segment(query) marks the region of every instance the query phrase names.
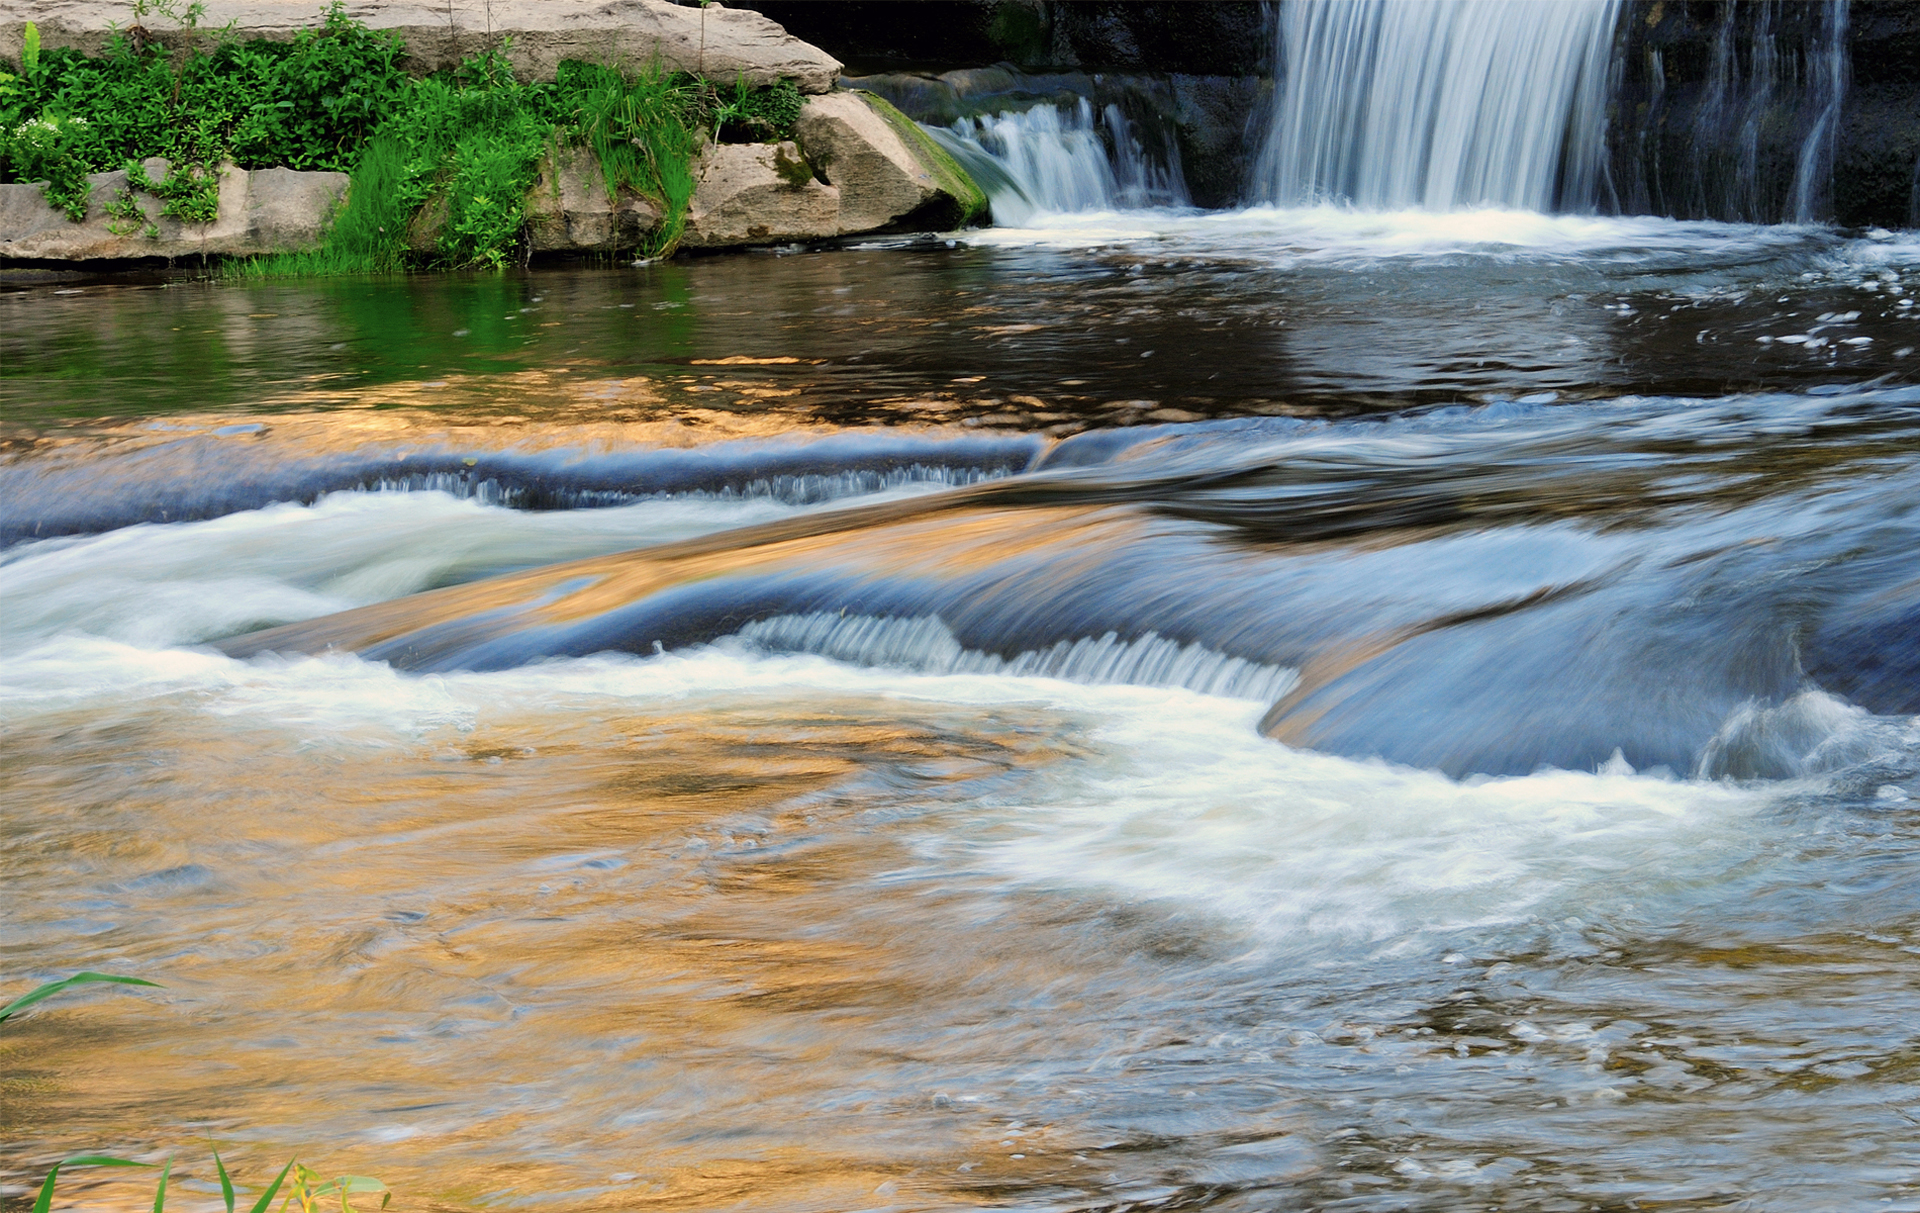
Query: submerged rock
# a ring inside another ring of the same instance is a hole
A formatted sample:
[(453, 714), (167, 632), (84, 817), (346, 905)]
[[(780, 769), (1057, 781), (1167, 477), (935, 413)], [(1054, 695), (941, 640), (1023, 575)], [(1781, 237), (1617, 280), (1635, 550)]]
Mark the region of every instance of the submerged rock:
[[(58, 261), (172, 259), (195, 256), (294, 252), (318, 247), (349, 182), (346, 174), (273, 168), (246, 171), (229, 164), (218, 166), (218, 215), (209, 223), (191, 223), (162, 215), (162, 200), (144, 191), (130, 190), (126, 170), (89, 175), (92, 188), (85, 219), (77, 224), (48, 204), (38, 184), (0, 184), (0, 259)], [(153, 182), (165, 179), (169, 165), (163, 158), (144, 160), (142, 169)]]

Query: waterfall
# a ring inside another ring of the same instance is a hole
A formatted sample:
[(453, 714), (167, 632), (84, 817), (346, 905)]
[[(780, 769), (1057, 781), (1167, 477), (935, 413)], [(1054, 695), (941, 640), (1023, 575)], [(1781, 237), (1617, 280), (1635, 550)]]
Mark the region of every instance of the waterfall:
[(1818, 107), (1818, 114), (1803, 141), (1791, 189), (1788, 217), (1797, 222), (1812, 222), (1821, 218), (1830, 189), (1834, 146), (1837, 139), (1840, 111), (1847, 84), (1846, 32), (1849, 14), (1847, 0), (1835, 0), (1823, 6), (1823, 18), (1809, 57), (1809, 101)]
[(1253, 170), (1252, 193), (1259, 200), (1282, 204), (1340, 201), (1367, 208), (1437, 210), (1485, 205), (1542, 210), (1591, 206), (1603, 156), (1608, 65), (1619, 0), (1289, 0), (1279, 14), (1276, 73), (1281, 82), (1270, 132)]
[(990, 116), (962, 117), (949, 128), (928, 127), (929, 132), (962, 163), (988, 193), (996, 223), (1017, 226), (1038, 213), (1191, 205), (1175, 142), (1168, 138), (1164, 158), (1157, 158), (1144, 147), (1132, 123), (1117, 105), (1105, 105), (1097, 118), (1092, 104), (1084, 97), (1068, 109), (1046, 104)]

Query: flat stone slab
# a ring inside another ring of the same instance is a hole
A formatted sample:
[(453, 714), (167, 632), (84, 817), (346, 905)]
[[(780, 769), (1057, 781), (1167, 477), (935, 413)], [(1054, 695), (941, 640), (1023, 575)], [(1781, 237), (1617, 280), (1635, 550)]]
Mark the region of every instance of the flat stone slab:
[[(832, 88), (842, 65), (827, 53), (786, 33), (778, 23), (749, 10), (675, 5), (664, 0), (473, 0), (442, 3), (353, 0), (344, 6), (348, 15), (375, 29), (393, 30), (407, 42), (411, 67), (422, 74), (458, 65), (463, 58), (497, 47), (510, 35), (509, 58), (521, 78), (552, 79), (561, 60), (572, 59), (636, 70), (657, 61), (669, 70), (691, 72), (730, 82), (741, 76), (757, 87), (792, 78), (805, 93), (823, 93)], [(112, 41), (111, 25), (127, 26), (130, 10), (125, 0), (0, 0), (0, 59), (19, 61), (26, 21), (36, 22), (44, 48), (74, 47), (97, 56)], [(320, 0), (206, 0), (200, 30), (217, 30), (230, 23), (242, 39), (286, 40), (320, 23)], [(186, 34), (172, 22), (154, 18), (144, 28), (168, 45), (183, 45)]]
[[(220, 171), (218, 215), (210, 224), (188, 223), (161, 215), (162, 200), (138, 190), (131, 194), (143, 217), (139, 220), (109, 215), (105, 207), (127, 193), (128, 174), (123, 170), (90, 175), (92, 190), (85, 219), (77, 224), (46, 203), (39, 184), (0, 184), (0, 260), (89, 261), (291, 252), (317, 248), (348, 185), (347, 174), (272, 168), (249, 171), (223, 164)], [(145, 173), (156, 182), (166, 177), (167, 161), (154, 157), (142, 163)]]

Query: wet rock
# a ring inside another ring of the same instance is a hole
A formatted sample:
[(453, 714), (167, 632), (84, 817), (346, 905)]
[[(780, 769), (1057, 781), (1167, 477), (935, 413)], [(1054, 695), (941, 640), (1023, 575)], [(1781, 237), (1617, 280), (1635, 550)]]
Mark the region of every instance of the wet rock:
[[(136, 189), (130, 193), (125, 170), (90, 175), (92, 190), (85, 219), (76, 224), (46, 203), (38, 184), (0, 184), (0, 259), (53, 261), (171, 259), (194, 256), (293, 252), (319, 247), (349, 180), (345, 174), (272, 169), (246, 171), (228, 164), (219, 166), (218, 213), (210, 224), (189, 223), (161, 215), (162, 200)], [(143, 161), (143, 171), (154, 181), (163, 180), (169, 166), (163, 158)], [(110, 204), (124, 210), (129, 197), (141, 216), (108, 214)]]
[(626, 189), (611, 197), (597, 159), (586, 149), (562, 148), (543, 159), (539, 179), (528, 196), (526, 207), (529, 244), (534, 251), (620, 252), (640, 248), (660, 224), (663, 214), (657, 204)]
[(808, 100), (796, 127), (796, 137), (809, 162), (839, 193), (839, 231), (846, 235), (899, 225), (938, 230), (961, 226), (985, 211), (985, 196), (957, 164), (910, 121), (883, 100), (847, 91)]
[[(521, 78), (552, 79), (559, 63), (565, 59), (638, 67), (657, 60), (669, 70), (694, 72), (732, 83), (738, 76), (757, 86), (792, 78), (805, 93), (830, 90), (841, 66), (832, 56), (790, 35), (771, 19), (744, 9), (676, 5), (665, 0), (453, 0), (392, 3), (356, 0), (346, 5), (346, 13), (373, 28), (393, 30), (407, 43), (410, 67), (421, 74), (457, 66), (464, 57), (502, 47)], [(25, 22), (36, 21), (45, 48), (74, 47), (98, 56), (110, 45), (115, 27), (127, 28), (129, 12), (123, 0), (0, 0), (0, 59), (19, 61)], [(199, 30), (211, 31), (231, 25), (234, 38), (283, 41), (315, 26), (320, 5), (312, 0), (206, 0)], [(189, 35), (172, 22), (150, 17), (144, 27), (151, 37), (170, 46), (184, 45)]]
[[(1825, 109), (1826, 49), (1832, 46), (1834, 9), (1826, 5), (1738, 5), (1726, 0), (1633, 0), (1622, 11), (1608, 138), (1609, 171), (1602, 204), (1620, 213), (1770, 222), (1793, 216), (1792, 192), (1803, 155)], [(1814, 149), (1831, 160), (1811, 182), (1814, 215), (1853, 225), (1905, 226), (1920, 221), (1920, 8), (1908, 0), (1856, 0), (1846, 8), (1843, 47), (1847, 80), (1831, 147)]]
[(1920, 226), (1920, 7), (1907, 0), (1854, 0), (1849, 12), (1850, 89), (1843, 112), (1835, 158), (1833, 192), (1834, 218), (1847, 225)]
[(829, 237), (841, 234), (839, 189), (816, 181), (798, 146), (791, 141), (778, 144), (708, 145), (695, 166), (695, 185), (682, 242), (686, 247), (720, 247), (773, 243)]

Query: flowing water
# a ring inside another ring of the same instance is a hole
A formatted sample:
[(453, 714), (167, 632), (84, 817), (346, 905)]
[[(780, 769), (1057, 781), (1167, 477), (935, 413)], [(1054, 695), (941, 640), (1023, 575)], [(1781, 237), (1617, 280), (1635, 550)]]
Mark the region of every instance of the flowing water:
[[(161, 980), (165, 990), (80, 996), (7, 1027), (0, 1180), (17, 1203), (53, 1160), (89, 1148), (182, 1158), (175, 1208), (216, 1208), (204, 1142), (256, 1178), (289, 1155), (388, 1179), (404, 1208), (1627, 1209), (1918, 1208), (1920, 861), (1920, 579), (1920, 242), (1907, 235), (1543, 216), (1254, 209), (1061, 213), (928, 245), (404, 281), (36, 287), (3, 297), (4, 970), (14, 986), (85, 967)], [(76, 1170), (61, 1197), (92, 1209), (151, 1203), (151, 1182)]]
[[(0, 966), (10, 990), (86, 967), (164, 982), (47, 1002), (0, 1033), (0, 1202), (23, 1209), (48, 1166), (80, 1151), (181, 1158), (170, 1207), (220, 1209), (207, 1142), (256, 1185), (288, 1158), (387, 1179), (400, 1209), (1689, 1210), (1920, 1209), (1920, 716), (1920, 235), (1544, 214), (1571, 162), (1504, 120), (1480, 124), (1530, 148), (1524, 182), (1469, 168), (1374, 183), (1394, 143), (1349, 131), (1350, 168), (1275, 176), (1272, 196), (1503, 205), (1451, 211), (1280, 205), (1201, 213), (1118, 112), (1044, 106), (943, 132), (989, 181), (1000, 226), (928, 240), (483, 276), (286, 283), (104, 282), (0, 294)], [(1489, 5), (1290, 7), (1283, 37), (1361, 39), (1384, 87), (1390, 15), (1465, 41)], [(89, 1209), (152, 1207), (152, 1178), (75, 1169), (58, 1200)], [(1560, 121), (1536, 78), (1495, 107)], [(1327, 144), (1305, 124), (1268, 145), (1287, 164)], [(1604, 21), (1600, 3), (1552, 7), (1555, 20)]]
[(1435, 0), (1412, 4), (1389, 0), (1352, 0), (1346, 3), (1286, 4), (1279, 10), (1277, 60), (1282, 81), (1272, 126), (1255, 168), (1255, 197), (1274, 203), (1341, 199), (1373, 208), (1496, 206), (1576, 209), (1594, 204), (1606, 123), (1608, 64), (1620, 0)]

